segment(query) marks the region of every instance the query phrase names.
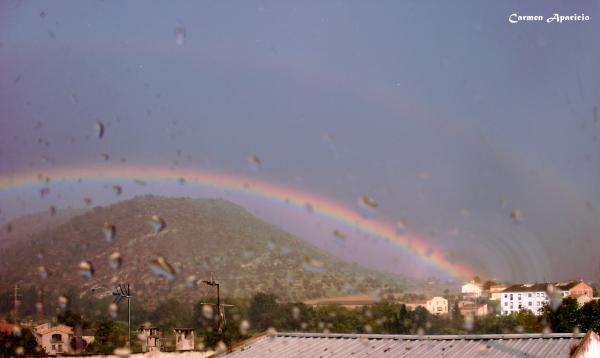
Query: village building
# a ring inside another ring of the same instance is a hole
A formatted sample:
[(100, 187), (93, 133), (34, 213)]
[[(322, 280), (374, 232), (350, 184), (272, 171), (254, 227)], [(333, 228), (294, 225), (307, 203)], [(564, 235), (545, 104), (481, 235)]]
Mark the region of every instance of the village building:
[(457, 304), (461, 315), (465, 316), (480, 317), (488, 315), (488, 305), (484, 303), (476, 303), (469, 301), (461, 301)]
[(71, 347), (71, 342), (74, 336), (72, 327), (61, 325), (52, 326), (48, 323), (44, 323), (33, 327), (32, 331), (37, 342), (43, 349), (45, 353), (52, 356), (57, 355), (69, 354), (73, 353)]
[[(571, 281), (567, 282), (551, 283), (519, 284), (513, 285), (505, 289), (501, 294), (501, 314), (505, 315), (525, 309), (527, 309), (537, 315), (541, 314), (542, 307), (550, 302), (550, 290), (556, 290), (556, 295), (560, 298), (572, 297), (576, 299), (582, 296), (586, 296), (591, 297), (593, 290), (588, 284), (582, 281)], [(584, 301), (585, 297), (580, 300)]]
[(442, 297), (437, 296), (427, 300), (423, 300), (414, 302), (404, 303), (407, 308), (413, 310), (419, 307), (423, 307), (432, 314), (439, 315), (444, 315), (448, 314), (448, 300)]
[(448, 314), (448, 300), (442, 297), (436, 296), (426, 302), (426, 308), (431, 314), (438, 315), (444, 315)]
[(174, 328), (175, 342), (175, 351), (190, 351), (195, 349), (195, 334), (193, 328)]
[(470, 282), (465, 284), (461, 286), (461, 292), (464, 298), (469, 298), (473, 299), (481, 297), (482, 293), (482, 289), (481, 285), (478, 284), (473, 281)]
[(508, 285), (491, 285), (490, 288), (489, 293), (490, 291), (490, 300), (498, 301), (501, 299), (502, 291), (509, 287)]
[(140, 326), (138, 332), (142, 345), (142, 352), (146, 353), (147, 352), (160, 352), (161, 348), (162, 340), (162, 335), (160, 329), (157, 327), (152, 327)]

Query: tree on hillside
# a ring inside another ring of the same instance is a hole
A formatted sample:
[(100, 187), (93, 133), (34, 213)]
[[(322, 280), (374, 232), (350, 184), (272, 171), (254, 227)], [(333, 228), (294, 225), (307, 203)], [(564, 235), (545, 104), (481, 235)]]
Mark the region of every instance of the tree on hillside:
[(486, 280), (483, 285), (482, 288), (484, 290), (489, 291), (492, 285), (493, 286), (498, 284), (495, 281), (491, 280)]
[(568, 333), (572, 332), (580, 320), (580, 314), (577, 301), (574, 298), (568, 297), (563, 299), (561, 305), (554, 312), (549, 305), (545, 305), (542, 309), (543, 317), (550, 325), (553, 332)]
[(579, 326), (582, 332), (587, 332), (591, 330), (595, 332), (600, 332), (600, 303), (596, 300), (592, 300), (594, 301), (587, 302), (584, 306), (580, 308), (579, 322)]
[(274, 326), (278, 316), (278, 310), (279, 306), (274, 295), (272, 294), (258, 293), (252, 298), (248, 312), (249, 319), (252, 326), (255, 330), (262, 331)]

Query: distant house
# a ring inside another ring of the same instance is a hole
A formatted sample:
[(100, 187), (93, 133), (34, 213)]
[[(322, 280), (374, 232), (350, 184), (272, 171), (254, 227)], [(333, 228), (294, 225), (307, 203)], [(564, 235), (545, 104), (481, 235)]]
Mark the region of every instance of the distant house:
[(593, 288), (589, 285), (583, 281), (570, 281), (568, 282), (563, 282), (555, 283), (554, 286), (558, 289), (564, 292), (569, 292), (565, 296), (576, 298), (585, 295), (589, 297), (593, 297)]
[(18, 327), (5, 321), (0, 321), (0, 332), (8, 334), (15, 334), (18, 329)]
[(461, 291), (462, 293), (464, 298), (477, 298), (481, 297), (482, 293), (482, 289), (481, 285), (477, 284), (473, 281), (470, 282), (463, 285), (462, 284)]
[(461, 315), (466, 316), (470, 316), (477, 317), (486, 316), (488, 313), (488, 305), (484, 303), (477, 303), (466, 301), (462, 301), (458, 304)]
[(81, 337), (88, 345), (93, 343), (95, 340), (96, 329), (85, 329), (82, 331), (82, 335)]
[(40, 325), (33, 327), (34, 336), (39, 345), (43, 348), (46, 354), (54, 356), (55, 355), (69, 354), (73, 353), (71, 347), (71, 342), (74, 336), (72, 327), (60, 324), (62, 325), (51, 326), (48, 322)]
[(404, 303), (407, 308), (413, 310), (419, 307), (423, 307), (432, 314), (439, 315), (444, 315), (448, 314), (448, 300), (442, 297), (437, 296), (428, 300), (424, 300), (406, 303)]
[(193, 328), (174, 328), (175, 340), (176, 345), (175, 346), (175, 351), (190, 351), (195, 349), (195, 336)]
[(436, 296), (426, 302), (426, 309), (431, 313), (437, 315), (444, 315), (448, 314), (448, 300), (442, 297)]
[(509, 287), (508, 285), (493, 285), (491, 286), (490, 287), (490, 300), (500, 300), (502, 291)]
[(160, 352), (162, 343), (162, 335), (160, 329), (157, 327), (152, 327), (140, 326), (138, 330), (142, 345), (142, 352)]
[(576, 299), (582, 296), (592, 297), (592, 288), (586, 283), (582, 281), (568, 281), (570, 282), (548, 283), (522, 284), (512, 285), (501, 292), (501, 314), (506, 315), (524, 309), (528, 309), (537, 315), (541, 313), (541, 308), (550, 302), (549, 290), (554, 287), (560, 298), (572, 297)]

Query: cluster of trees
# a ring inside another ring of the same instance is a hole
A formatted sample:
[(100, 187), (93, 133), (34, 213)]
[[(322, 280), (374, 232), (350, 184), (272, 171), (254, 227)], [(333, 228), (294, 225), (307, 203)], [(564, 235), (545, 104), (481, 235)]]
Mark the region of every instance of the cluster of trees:
[[(280, 303), (273, 294), (258, 293), (250, 299), (241, 300), (229, 299), (224, 300), (234, 306), (226, 308), (226, 322), (222, 334), (216, 333), (216, 313), (212, 306), (205, 305), (211, 298), (201, 299), (196, 304), (183, 303), (173, 299), (164, 301), (152, 309), (148, 309), (134, 303), (132, 307), (132, 347), (135, 352), (141, 350), (141, 343), (137, 338), (137, 327), (146, 323), (161, 328), (167, 342), (173, 342), (172, 327), (190, 327), (196, 330), (197, 342), (211, 348), (222, 341), (228, 346), (270, 329), (281, 331), (400, 334), (468, 334), (542, 332), (549, 329), (553, 332), (600, 331), (600, 304), (594, 300), (580, 308), (575, 300), (567, 297), (555, 311), (546, 306), (539, 317), (526, 310), (506, 316), (490, 315), (474, 319), (463, 317), (457, 308), (452, 309), (450, 315), (443, 317), (432, 315), (424, 308), (410, 310), (404, 305), (385, 299), (376, 304), (355, 309), (349, 309), (335, 305), (311, 307), (301, 303)], [(54, 317), (56, 322), (83, 329), (92, 328), (96, 330), (96, 342), (85, 349), (89, 353), (112, 353), (114, 349), (125, 345), (127, 333), (127, 310), (122, 308), (115, 318), (110, 316), (107, 308), (110, 300), (72, 300), (69, 307), (58, 312)], [(11, 344), (0, 342), (7, 349), (23, 346), (22, 342)]]

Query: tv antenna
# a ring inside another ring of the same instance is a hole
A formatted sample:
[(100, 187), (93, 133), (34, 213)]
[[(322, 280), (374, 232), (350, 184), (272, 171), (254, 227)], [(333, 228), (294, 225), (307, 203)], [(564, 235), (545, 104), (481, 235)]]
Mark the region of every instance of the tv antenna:
[(217, 293), (217, 304), (211, 303), (202, 303), (200, 304), (215, 306), (217, 307), (217, 332), (221, 336), (223, 328), (226, 323), (225, 314), (225, 307), (234, 307), (234, 305), (226, 304), (222, 304), (220, 301), (220, 286), (219, 282), (215, 279), (213, 271), (211, 273), (210, 280), (202, 280), (201, 282), (206, 285), (213, 287), (216, 287)]

